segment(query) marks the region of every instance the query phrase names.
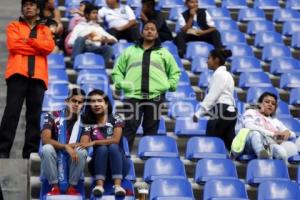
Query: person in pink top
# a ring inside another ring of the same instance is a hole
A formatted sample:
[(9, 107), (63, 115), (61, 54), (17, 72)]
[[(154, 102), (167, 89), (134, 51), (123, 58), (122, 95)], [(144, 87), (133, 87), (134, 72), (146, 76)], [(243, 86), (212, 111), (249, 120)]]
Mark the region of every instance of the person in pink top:
[(70, 12), (73, 16), (74, 15), (71, 19), (68, 26), (68, 31), (71, 32), (76, 25), (83, 21), (86, 21), (86, 19), (84, 15), (84, 10), (86, 6), (91, 4), (91, 2), (84, 0), (82, 1), (81, 1), (78, 9), (74, 9), (70, 10)]

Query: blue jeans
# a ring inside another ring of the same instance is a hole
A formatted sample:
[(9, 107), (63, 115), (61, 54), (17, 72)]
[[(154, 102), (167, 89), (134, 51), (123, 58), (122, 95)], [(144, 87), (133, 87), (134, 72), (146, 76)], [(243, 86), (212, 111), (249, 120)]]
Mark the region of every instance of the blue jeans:
[[(41, 167), (42, 175), (48, 180), (49, 184), (57, 184), (58, 182), (58, 176), (57, 159), (57, 155), (56, 151), (53, 146), (49, 144), (45, 144), (42, 148), (41, 163)], [(87, 151), (84, 149), (76, 149), (77, 154), (79, 158), (79, 159), (78, 163), (74, 162), (70, 159), (69, 160), (69, 184), (73, 185), (77, 185), (85, 166), (87, 155)]]
[(118, 144), (109, 144), (111, 145), (106, 145), (94, 146), (94, 150), (92, 159), (90, 163), (89, 162), (89, 167), (90, 173), (94, 176), (95, 180), (101, 180), (105, 181), (107, 176), (109, 177), (107, 178), (118, 179), (122, 179), (126, 176), (128, 172), (130, 167), (130, 163), (128, 158), (126, 158), (124, 153), (123, 151)]
[(259, 152), (264, 149), (266, 149), (267, 148), (263, 145), (266, 144), (268, 144), (270, 149), (269, 148), (270, 156), (270, 160), (273, 156), (276, 159), (281, 159), (287, 162), (288, 156), (287, 158), (287, 153), (285, 149), (274, 141), (273, 139), (267, 136), (263, 136), (262, 134), (257, 131), (250, 131), (250, 132), (247, 137), (246, 142), (244, 153), (250, 154), (255, 153), (259, 158)]
[(102, 45), (98, 47), (92, 46), (94, 47), (85, 44), (86, 38), (84, 37), (78, 37), (75, 41), (72, 52), (72, 60), (76, 60), (75, 59), (76, 56), (85, 52), (91, 52), (102, 55), (106, 63), (107, 62), (108, 62), (112, 55), (112, 51), (113, 51), (111, 46), (107, 45)]

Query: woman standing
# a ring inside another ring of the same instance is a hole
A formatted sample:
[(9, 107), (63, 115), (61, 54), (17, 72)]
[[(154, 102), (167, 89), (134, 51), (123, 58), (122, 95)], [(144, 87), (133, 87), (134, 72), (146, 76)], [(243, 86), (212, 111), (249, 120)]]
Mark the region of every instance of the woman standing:
[(231, 145), (232, 141), (235, 136), (235, 126), (237, 119), (237, 115), (235, 106), (234, 93), (234, 82), (233, 78), (224, 65), (227, 58), (232, 55), (230, 50), (212, 50), (209, 55), (207, 63), (208, 64), (208, 68), (214, 71), (212, 76), (208, 87), (209, 91), (201, 104), (201, 108), (195, 113), (193, 121), (197, 122), (200, 117), (208, 113), (210, 116), (207, 126), (206, 134), (210, 136), (215, 136), (219, 137), (224, 140), (227, 149), (230, 150)]
[(88, 94), (88, 104), (83, 118), (83, 122), (85, 127), (81, 139), (81, 148), (94, 147), (92, 159), (89, 164), (90, 173), (95, 177), (96, 185), (92, 191), (95, 197), (100, 197), (104, 192), (104, 182), (107, 180), (113, 179), (114, 185), (114, 191), (116, 196), (123, 196), (127, 193), (121, 186), (121, 182), (122, 180), (128, 172), (130, 163), (121, 147), (122, 130), (124, 123), (120, 116), (112, 114), (112, 108), (108, 96), (105, 95), (103, 91), (95, 89)]

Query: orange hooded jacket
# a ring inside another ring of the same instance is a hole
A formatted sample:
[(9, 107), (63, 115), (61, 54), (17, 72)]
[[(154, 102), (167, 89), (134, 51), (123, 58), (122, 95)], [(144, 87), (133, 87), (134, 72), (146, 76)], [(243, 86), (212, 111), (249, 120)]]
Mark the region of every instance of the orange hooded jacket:
[(39, 79), (44, 82), (46, 87), (48, 86), (48, 72), (47, 55), (50, 54), (55, 46), (50, 29), (46, 26), (42, 24), (37, 23), (35, 27), (31, 29), (29, 25), (23, 20), (25, 19), (20, 18), (19, 21), (14, 21), (9, 24), (7, 28), (7, 46), (9, 53), (8, 61), (5, 76), (6, 79), (15, 74), (20, 74), (27, 77), (32, 78)]

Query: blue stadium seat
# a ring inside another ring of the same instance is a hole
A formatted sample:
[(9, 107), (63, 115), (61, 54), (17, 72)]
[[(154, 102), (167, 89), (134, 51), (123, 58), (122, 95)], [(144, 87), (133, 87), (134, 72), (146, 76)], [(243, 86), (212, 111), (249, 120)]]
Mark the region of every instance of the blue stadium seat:
[(272, 22), (267, 20), (257, 20), (253, 21), (250, 21), (248, 24), (247, 29), (247, 33), (251, 35), (254, 35), (260, 32), (271, 31), (275, 31), (275, 30), (274, 26)]
[(49, 67), (48, 72), (49, 83), (59, 81), (68, 81), (68, 76), (65, 69), (55, 68), (50, 68)]
[(211, 180), (207, 182), (204, 186), (204, 191), (203, 200), (248, 200), (248, 198), (246, 190), (244, 183), (237, 179), (214, 179), (216, 180)]
[(128, 5), (133, 8), (141, 7), (142, 5), (140, 0), (127, 0), (126, 3)]
[(193, 137), (188, 140), (186, 147), (186, 156), (185, 154), (186, 159), (193, 160), (197, 159), (210, 158), (227, 158), (227, 151), (224, 144), (223, 140), (217, 137)]
[(230, 49), (232, 52), (232, 57), (228, 58), (230, 59), (235, 57), (244, 56), (254, 56), (253, 50), (252, 49), (248, 44), (244, 43), (233, 43), (235, 44), (228, 43), (227, 49)]
[(293, 72), (291, 71), (300, 72), (300, 62), (297, 60), (291, 57), (278, 57), (280, 58), (275, 58), (271, 61), (270, 68), (270, 72), (273, 74), (279, 75), (284, 73)]
[(280, 8), (279, 3), (277, 0), (255, 0), (254, 5), (255, 8), (258, 8), (266, 10), (273, 10), (278, 9)]
[(215, 0), (198, 0), (198, 2), (199, 8), (203, 8), (208, 9), (206, 8), (216, 7), (215, 2)]
[(68, 82), (66, 81), (57, 81), (48, 84), (48, 88), (45, 92), (45, 94), (47, 94), (51, 96), (52, 98), (57, 99), (66, 99), (68, 96), (69, 89), (68, 88)]
[(256, 185), (261, 183), (264, 181), (286, 180), (290, 180), (289, 175), (287, 167), (284, 161), (282, 160), (272, 160), (254, 159), (249, 162), (247, 166), (246, 182), (251, 185)]
[(280, 116), (279, 120), (290, 130), (292, 131), (297, 135), (295, 136), (300, 136), (300, 121), (292, 117), (288, 118), (287, 117), (283, 117), (281, 118)]
[(200, 74), (198, 82), (198, 86), (201, 88), (207, 88), (209, 84), (209, 82), (213, 73), (213, 71), (211, 70), (207, 70), (209, 71), (205, 71)]
[(236, 106), (238, 114), (241, 115), (245, 112), (248, 106), (247, 104), (241, 101), (237, 100), (236, 101)]
[(276, 117), (287, 118), (293, 117), (292, 116), (289, 109), (289, 105), (285, 102), (281, 100), (279, 100), (277, 104), (276, 115)]
[(259, 72), (263, 71), (260, 65), (260, 62), (256, 57), (252, 56), (241, 56), (237, 57), (233, 57), (230, 68), (232, 73), (236, 74), (244, 72)]
[(176, 118), (174, 131), (177, 136), (194, 136), (205, 135), (206, 133), (207, 119), (205, 118), (200, 118), (198, 122), (193, 122), (192, 118), (188, 117), (180, 117)]
[(222, 31), (237, 30), (238, 30), (238, 26), (236, 22), (234, 20), (228, 19), (221, 19), (219, 20), (215, 20), (215, 25), (217, 29), (217, 30), (221, 32)]
[(175, 101), (183, 99), (196, 99), (196, 94), (191, 85), (178, 85), (178, 86), (175, 92), (166, 92), (165, 96), (167, 101)]
[(285, 8), (287, 9), (278, 9), (274, 11), (273, 16), (273, 20), (274, 22), (278, 22), (295, 21), (300, 21), (300, 14), (299, 12), (295, 10), (289, 9)]
[(283, 42), (281, 34), (277, 32), (273, 31), (263, 31), (265, 32), (260, 32), (256, 34), (254, 44), (257, 48), (262, 48), (266, 45), (271, 44), (283, 44)]
[(100, 69), (98, 73), (88, 73), (88, 72), (84, 74), (82, 72), (77, 78), (77, 85), (87, 84), (91, 83), (92, 84), (103, 84), (107, 85), (108, 88), (109, 86), (109, 78), (106, 73), (102, 73), (101, 74)]
[(185, 58), (191, 60), (196, 57), (199, 56), (208, 57), (209, 54), (212, 49), (214, 49), (214, 47), (212, 45), (205, 42), (201, 42), (198, 41), (194, 42), (188, 42), (187, 44), (187, 48)]
[(274, 58), (279, 57), (291, 57), (291, 53), (290, 49), (286, 46), (282, 44), (268, 44), (270, 45), (266, 45), (263, 49), (262, 56), (262, 60), (269, 62), (273, 60)]
[(284, 21), (282, 32), (282, 34), (286, 36), (290, 36), (295, 32), (299, 32), (300, 30), (300, 21), (286, 21), (285, 23)]
[(194, 200), (193, 190), (191, 185), (189, 181), (186, 179), (160, 179), (153, 181), (150, 187), (150, 196), (149, 200)]
[[(166, 127), (165, 120), (161, 115), (159, 125), (157, 132), (157, 134), (162, 135), (166, 135), (167, 132)], [(143, 130), (142, 125), (140, 125), (137, 131), (137, 135), (143, 135)]]
[(179, 155), (177, 144), (175, 139), (168, 136), (159, 136), (155, 135), (157, 136), (146, 136), (142, 137), (139, 143), (138, 148), (138, 156), (141, 158), (145, 159), (151, 157), (178, 157)]
[(158, 179), (170, 178), (175, 179), (185, 179), (187, 178), (184, 165), (180, 158), (149, 158), (145, 163), (144, 168), (144, 172), (143, 177), (144, 181), (149, 182), (151, 182)]
[(178, 55), (176, 56), (173, 55), (174, 58), (178, 66), (181, 71), (181, 72), (185, 71), (185, 69), (182, 62), (180, 57)]
[(222, 7), (224, 7), (228, 9), (240, 9), (247, 8), (247, 1), (245, 0), (223, 0), (222, 3)]
[(210, 7), (212, 8), (208, 8), (207, 10), (214, 20), (215, 19), (231, 19), (230, 13), (229, 10), (228, 10), (225, 8)]
[(176, 45), (171, 41), (166, 41), (162, 43), (162, 47), (163, 47), (169, 50), (170, 53), (175, 56), (178, 55), (178, 50)]
[(203, 184), (208, 181), (210, 180), (217, 179), (237, 179), (238, 177), (235, 165), (233, 161), (229, 159), (217, 158), (212, 158), (206, 159), (206, 158), (198, 161), (196, 167), (195, 178), (195, 182), (199, 184)]
[(168, 116), (171, 118), (175, 119), (178, 117), (192, 117), (194, 113), (198, 103), (200, 103), (196, 100), (181, 100), (179, 101), (173, 101), (169, 102), (168, 109)]
[(275, 87), (270, 86), (268, 87), (250, 87), (247, 91), (246, 102), (252, 104), (256, 104), (258, 100), (259, 97), (265, 92), (269, 92), (275, 94), (279, 99), (279, 93), (276, 89)]
[(300, 32), (295, 32), (294, 34), (293, 32), (292, 38), (291, 47), (298, 49), (300, 48)]
[(245, 21), (243, 22), (258, 20), (266, 20), (265, 13), (262, 9), (256, 8), (244, 8), (246, 9), (241, 9), (239, 12), (238, 17), (238, 21)]
[[(86, 76), (93, 76), (93, 74), (97, 74), (101, 75), (100, 74), (104, 76), (108, 77), (107, 73), (106, 73), (105, 69), (82, 69), (84, 70), (80, 70), (78, 73), (77, 78), (77, 84), (81, 84), (80, 83), (83, 78), (84, 80)], [(104, 77), (103, 79), (105, 79)]]
[(294, 105), (300, 105), (300, 88), (293, 88), (290, 92), (289, 104)]
[(180, 76), (178, 85), (186, 85), (191, 86), (191, 84), (189, 76), (186, 71), (182, 71)]
[(246, 41), (245, 37), (242, 32), (241, 32), (238, 30), (230, 30), (232, 31), (227, 31), (221, 32), (221, 36), (223, 45), (225, 46), (230, 45), (234, 43), (246, 43)]
[(286, 8), (289, 8), (295, 10), (300, 10), (300, 1), (296, 0), (287, 0), (286, 3)]
[(175, 6), (180, 6), (184, 5), (184, 2), (181, 0), (160, 0), (157, 5), (157, 8), (160, 9), (169, 9)]
[(53, 111), (62, 110), (65, 106), (65, 101), (64, 99), (60, 99), (54, 98), (47, 94), (45, 94), (44, 97), (42, 107), (42, 111), (44, 112)]
[(290, 73), (285, 73), (281, 75), (280, 82), (280, 88), (284, 89), (299, 88), (300, 86), (300, 72), (296, 73), (298, 72), (288, 72)]
[(256, 87), (268, 87), (272, 86), (271, 81), (268, 75), (264, 72), (252, 72), (246, 73), (248, 72), (242, 72), (239, 78), (239, 87), (243, 88)]
[(66, 68), (64, 58), (62, 54), (50, 54), (47, 56), (48, 66), (49, 69), (54, 68), (64, 69)]
[(208, 70), (207, 59), (207, 57), (199, 56), (195, 56), (197, 57), (194, 57), (191, 63), (191, 71), (196, 74), (198, 74), (202, 72), (204, 72)]
[(80, 54), (75, 57), (74, 66), (73, 66), (75, 70), (88, 69), (104, 69), (105, 67), (105, 65), (103, 57), (101, 55), (92, 53), (82, 53), (84, 54)]
[(99, 7), (107, 6), (106, 5), (106, 0), (95, 0), (94, 5), (95, 5)]
[(180, 16), (187, 8), (184, 6), (174, 6), (176, 7), (172, 7), (170, 10), (168, 19), (172, 21), (177, 21)]
[(112, 106), (114, 109), (114, 102), (113, 93), (110, 87), (108, 82), (99, 82), (97, 83), (90, 83), (82, 84), (81, 86), (81, 90), (82, 88), (85, 92), (87, 94), (93, 90), (95, 89), (99, 89), (103, 91), (109, 98)]
[(296, 180), (299, 185), (300, 185), (300, 165), (298, 165), (297, 172), (297, 180)]
[(294, 200), (299, 199), (300, 195), (300, 191), (299, 186), (298, 184), (291, 181), (285, 181), (278, 180), (276, 181), (266, 181), (260, 184), (258, 190), (258, 200)]
[(113, 56), (114, 58), (118, 58), (119, 56), (123, 51), (125, 49), (134, 44), (130, 42), (119, 42), (117, 43), (116, 43), (112, 45), (113, 51)]
[[(81, 0), (67, 0), (69, 1), (65, 1), (65, 6), (68, 7), (79, 7)], [(93, 1), (89, 0), (87, 1), (91, 2)]]

